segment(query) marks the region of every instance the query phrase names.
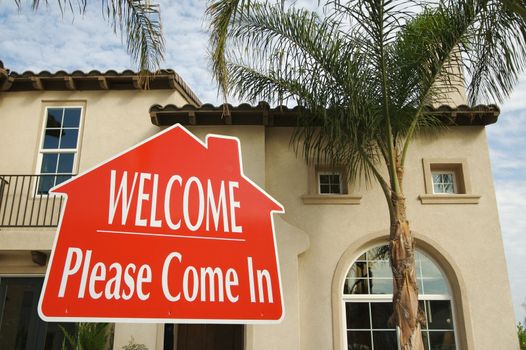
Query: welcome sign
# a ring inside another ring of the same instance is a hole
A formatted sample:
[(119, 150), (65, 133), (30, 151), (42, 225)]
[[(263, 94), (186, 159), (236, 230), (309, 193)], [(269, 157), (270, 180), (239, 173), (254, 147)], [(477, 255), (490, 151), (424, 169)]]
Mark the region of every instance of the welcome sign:
[(52, 189), (52, 193), (64, 193), (67, 197), (39, 304), (39, 316), (47, 321), (181, 322), (210, 322), (251, 323), (279, 321), (284, 313), (272, 216), (273, 212), (283, 212), (283, 207), (243, 174), (239, 139), (209, 134), (204, 144), (181, 125), (175, 125), (98, 166)]

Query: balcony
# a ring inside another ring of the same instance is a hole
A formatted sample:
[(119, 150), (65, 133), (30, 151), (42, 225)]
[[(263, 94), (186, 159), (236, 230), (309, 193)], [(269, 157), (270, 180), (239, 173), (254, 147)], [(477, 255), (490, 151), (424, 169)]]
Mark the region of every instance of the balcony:
[(60, 176), (54, 175), (0, 175), (0, 228), (5, 227), (18, 227), (23, 228), (34, 227), (54, 227), (58, 226), (62, 206), (66, 198), (59, 195), (49, 194), (48, 191)]

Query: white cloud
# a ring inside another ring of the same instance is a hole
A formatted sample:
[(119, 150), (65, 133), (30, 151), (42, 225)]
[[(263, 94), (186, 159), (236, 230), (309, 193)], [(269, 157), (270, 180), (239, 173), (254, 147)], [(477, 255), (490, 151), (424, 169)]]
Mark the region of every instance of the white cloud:
[(523, 320), (526, 316), (525, 309), (520, 305), (526, 301), (526, 234), (526, 216), (523, 214), (526, 213), (526, 180), (520, 181), (500, 181), (496, 182), (497, 197), (505, 250), (511, 287), (513, 296), (513, 303), (517, 320)]

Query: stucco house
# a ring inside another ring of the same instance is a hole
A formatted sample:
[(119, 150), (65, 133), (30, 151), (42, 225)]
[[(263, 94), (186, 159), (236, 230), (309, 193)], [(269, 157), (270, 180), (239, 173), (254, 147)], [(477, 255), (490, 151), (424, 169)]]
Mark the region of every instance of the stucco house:
[[(344, 170), (321, 164), (309, 166), (292, 151), (289, 143), (299, 110), (265, 104), (229, 106), (230, 116), (223, 115), (223, 107), (203, 103), (173, 70), (161, 70), (153, 79), (148, 90), (141, 89), (138, 75), (132, 71), (12, 73), (0, 61), (0, 349), (61, 349), (62, 336), (58, 324), (42, 322), (37, 315), (37, 304), (62, 205), (62, 197), (48, 194), (51, 187), (82, 172), (176, 123), (181, 123), (202, 140), (209, 133), (237, 136), (242, 142), (244, 173), (283, 205), (286, 213), (275, 216), (277, 243), (282, 279), (285, 317), (279, 325), (225, 325), (115, 324), (113, 349), (120, 349), (132, 338), (152, 350), (193, 349), (292, 349), (312, 350), (327, 349), (396, 349), (396, 331), (389, 321), (392, 292), (391, 275), (384, 247), (387, 242), (389, 219), (380, 187), (346, 183)], [(430, 111), (451, 119), (453, 123), (438, 135), (418, 137), (410, 151), (405, 178), (408, 212), (417, 242), (417, 269), (421, 304), (426, 316), (423, 331), (426, 349), (518, 349), (508, 280), (485, 129), (497, 121), (499, 110), (495, 105), (467, 107), (460, 92), (445, 106), (430, 107)]]

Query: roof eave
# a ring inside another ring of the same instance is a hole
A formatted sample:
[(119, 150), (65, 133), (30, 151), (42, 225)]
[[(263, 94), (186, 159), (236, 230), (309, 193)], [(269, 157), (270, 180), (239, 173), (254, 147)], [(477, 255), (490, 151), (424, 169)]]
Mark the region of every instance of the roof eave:
[[(172, 105), (161, 106), (153, 105), (150, 109), (150, 117), (153, 124), (161, 127), (179, 123), (183, 125), (260, 125), (272, 127), (293, 127), (298, 126), (298, 118), (301, 111), (301, 107), (290, 108), (283, 106), (272, 108), (265, 102), (261, 102), (255, 106), (247, 104), (242, 104), (238, 106), (224, 105), (216, 106), (209, 104), (205, 104), (198, 107), (191, 105), (186, 105), (179, 107)], [(444, 105), (436, 108), (430, 106), (426, 108), (426, 113), (435, 115), (444, 120), (446, 124), (454, 126), (479, 125), (483, 126), (495, 123), (498, 119), (501, 110), (495, 105), (480, 105), (472, 107), (464, 105), (453, 107)]]

